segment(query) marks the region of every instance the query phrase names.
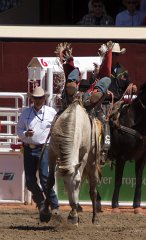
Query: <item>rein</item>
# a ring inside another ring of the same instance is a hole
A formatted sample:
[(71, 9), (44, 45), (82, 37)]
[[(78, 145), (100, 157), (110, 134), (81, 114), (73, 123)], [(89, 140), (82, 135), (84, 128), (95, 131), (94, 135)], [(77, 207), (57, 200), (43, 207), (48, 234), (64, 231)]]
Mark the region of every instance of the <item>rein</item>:
[(146, 142), (146, 136), (141, 135), (139, 132), (133, 129), (119, 124), (115, 123), (114, 123), (116, 127), (120, 130), (129, 134), (138, 138), (144, 142)]
[[(114, 100), (114, 96), (112, 92), (110, 91), (108, 91), (112, 98), (111, 104), (108, 112), (106, 117), (106, 121), (109, 121), (110, 117), (111, 117), (113, 108), (115, 105)], [(126, 94), (129, 89), (129, 95), (128, 93), (129, 99), (130, 101), (132, 98), (132, 88), (133, 84), (130, 84), (125, 91), (122, 96), (116, 103), (116, 104), (121, 102), (124, 98), (124, 97)]]

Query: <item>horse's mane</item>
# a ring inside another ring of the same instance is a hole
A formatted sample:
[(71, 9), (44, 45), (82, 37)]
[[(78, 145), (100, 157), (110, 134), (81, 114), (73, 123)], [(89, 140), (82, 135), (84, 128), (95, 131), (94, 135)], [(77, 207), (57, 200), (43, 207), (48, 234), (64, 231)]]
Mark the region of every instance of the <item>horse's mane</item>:
[(76, 108), (77, 105), (79, 105), (83, 107), (83, 106), (82, 102), (78, 99), (76, 99), (70, 104), (69, 105), (65, 111), (71, 111), (75, 108)]
[[(75, 125), (76, 117), (79, 117), (75, 115), (76, 108), (77, 106), (81, 106), (81, 109), (85, 112), (86, 112), (84, 108), (82, 106), (82, 102), (81, 104), (80, 100), (76, 99), (78, 100), (76, 100), (70, 104), (67, 108), (61, 115), (59, 118), (64, 120), (65, 119), (67, 119), (66, 123), (66, 127), (67, 127), (65, 131), (66, 133), (68, 130), (68, 134), (72, 134), (71, 133)], [(74, 134), (74, 131), (73, 132)]]

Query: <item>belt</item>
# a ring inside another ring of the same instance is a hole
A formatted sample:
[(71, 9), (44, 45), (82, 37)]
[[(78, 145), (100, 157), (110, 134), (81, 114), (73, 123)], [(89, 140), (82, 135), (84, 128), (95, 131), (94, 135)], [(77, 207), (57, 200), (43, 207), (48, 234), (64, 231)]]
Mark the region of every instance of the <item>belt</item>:
[(25, 146), (30, 148), (31, 149), (41, 148), (45, 145), (43, 144), (31, 144), (23, 143), (24, 148)]

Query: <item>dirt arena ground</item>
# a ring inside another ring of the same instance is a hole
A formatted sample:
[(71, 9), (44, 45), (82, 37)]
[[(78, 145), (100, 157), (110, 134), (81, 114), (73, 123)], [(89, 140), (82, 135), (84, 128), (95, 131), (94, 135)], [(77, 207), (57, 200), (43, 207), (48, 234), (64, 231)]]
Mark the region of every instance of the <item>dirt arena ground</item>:
[(61, 206), (60, 209), (61, 217), (53, 218), (48, 224), (40, 223), (38, 217), (38, 212), (34, 205), (20, 205), (0, 204), (0, 240), (65, 240), (127, 240), (146, 240), (146, 208), (143, 214), (134, 214), (132, 208), (121, 208), (121, 213), (112, 213), (110, 207), (103, 207), (103, 212), (98, 214), (98, 222), (94, 226), (91, 222), (92, 214), (92, 210), (90, 206), (83, 206), (84, 212), (79, 214), (80, 218), (80, 223), (78, 228), (73, 227), (67, 224), (66, 218), (67, 218), (69, 210), (69, 206)]

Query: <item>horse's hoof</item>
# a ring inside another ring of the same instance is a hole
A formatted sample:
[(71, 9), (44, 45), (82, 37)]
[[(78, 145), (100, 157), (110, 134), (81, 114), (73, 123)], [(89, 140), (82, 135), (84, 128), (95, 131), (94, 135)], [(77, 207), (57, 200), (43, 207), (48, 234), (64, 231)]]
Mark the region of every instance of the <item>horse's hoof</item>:
[(97, 214), (98, 213), (102, 213), (103, 212), (102, 207), (97, 206), (96, 209)]
[(116, 208), (112, 208), (112, 213), (120, 213), (121, 212), (119, 208), (117, 206)]
[(56, 216), (60, 214), (59, 211), (59, 209), (57, 207), (56, 209), (52, 209), (51, 214)]
[(39, 218), (41, 222), (46, 222), (46, 223), (50, 221), (52, 215), (50, 211), (49, 210), (41, 209), (40, 208), (39, 214)]
[(78, 227), (79, 221), (79, 216), (78, 215), (72, 216), (70, 213), (68, 217), (68, 222), (72, 224), (73, 224), (73, 225)]
[(83, 212), (83, 209), (81, 205), (79, 204), (77, 204), (77, 206), (76, 211), (79, 212)]
[(136, 207), (138, 208), (134, 208), (134, 214), (143, 214), (142, 208), (140, 207)]

